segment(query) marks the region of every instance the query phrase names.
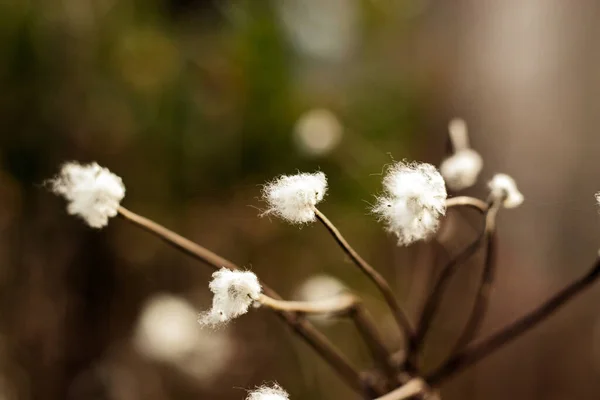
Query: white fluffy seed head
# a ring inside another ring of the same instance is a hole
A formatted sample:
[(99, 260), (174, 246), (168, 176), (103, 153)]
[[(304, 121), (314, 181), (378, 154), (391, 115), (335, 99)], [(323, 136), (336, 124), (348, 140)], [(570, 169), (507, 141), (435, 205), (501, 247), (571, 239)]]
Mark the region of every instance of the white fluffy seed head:
[(448, 187), (453, 190), (457, 191), (465, 189), (475, 184), (483, 166), (483, 161), (481, 156), (475, 151), (471, 149), (464, 149), (458, 151), (443, 161), (440, 167), (440, 171)]
[(94, 228), (102, 228), (108, 224), (108, 219), (117, 215), (118, 208), (125, 195), (125, 187), (121, 178), (95, 163), (84, 165), (74, 162), (70, 162), (63, 165), (59, 174), (49, 182), (54, 193), (63, 197), (68, 201), (67, 212), (72, 215), (78, 215), (90, 226)]
[(450, 139), (454, 150), (452, 155), (443, 161), (440, 167), (441, 174), (445, 180), (448, 187), (453, 190), (457, 191), (465, 189), (475, 184), (483, 166), (483, 161), (481, 156), (475, 151), (470, 148), (469, 143), (468, 131), (466, 122), (462, 119), (457, 118), (450, 121), (448, 127)]
[(275, 384), (270, 387), (266, 386), (262, 386), (251, 392), (249, 394), (246, 400), (289, 400), (289, 394), (278, 385)]
[(508, 175), (504, 174), (496, 174), (488, 184), (491, 191), (491, 197), (504, 198), (502, 205), (506, 208), (515, 208), (522, 204), (524, 198), (522, 194), (518, 189), (514, 179)]
[(213, 278), (209, 285), (209, 289), (213, 292), (214, 296), (211, 310), (200, 315), (198, 321), (201, 325), (214, 327), (226, 323), (230, 320), (246, 313), (251, 304), (259, 298), (262, 290), (261, 286), (256, 275), (249, 271), (232, 271), (222, 267), (220, 270), (212, 274)]
[(289, 176), (281, 176), (266, 184), (263, 189), (263, 196), (268, 204), (268, 208), (262, 215), (274, 214), (292, 223), (307, 223), (315, 220), (314, 206), (322, 200), (327, 190), (327, 180), (325, 174), (321, 172), (311, 174), (305, 173)]
[(429, 239), (438, 229), (441, 216), (445, 215), (447, 194), (443, 178), (434, 166), (424, 163), (414, 163), (398, 162), (388, 171), (383, 181), (385, 192), (383, 196), (378, 197), (377, 202), (373, 210), (386, 225), (388, 230), (397, 235), (399, 245), (408, 245), (416, 241)]

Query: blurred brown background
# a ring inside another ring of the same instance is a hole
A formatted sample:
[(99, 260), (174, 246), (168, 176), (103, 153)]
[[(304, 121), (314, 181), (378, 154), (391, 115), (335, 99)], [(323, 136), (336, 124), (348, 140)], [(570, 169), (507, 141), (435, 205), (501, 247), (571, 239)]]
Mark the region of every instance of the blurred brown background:
[[(457, 115), (469, 122), (472, 145), (484, 154), (483, 182), (467, 192), (485, 198), (485, 180), (497, 171), (514, 175), (527, 199), (522, 208), (500, 213), (500, 269), (485, 333), (513, 320), (586, 270), (598, 249), (598, 215), (592, 194), (597, 191), (600, 101), (599, 1), (529, 0), (483, 1), (387, 0), (0, 0), (0, 399), (145, 399), (243, 399), (248, 387), (276, 380), (297, 400), (355, 398), (331, 370), (267, 311), (252, 312), (219, 332), (202, 332), (195, 323), (196, 313), (210, 306), (209, 270), (118, 219), (105, 229), (97, 232), (66, 214), (63, 201), (47, 193), (41, 185), (65, 160), (96, 161), (124, 178), (127, 189), (125, 205), (248, 267), (290, 299), (304, 293), (302, 283), (320, 273), (335, 277), (364, 296), (391, 348), (402, 345), (379, 296), (346, 259), (320, 226), (294, 227), (275, 219), (260, 218), (260, 184), (278, 174), (322, 170), (328, 175), (331, 190), (322, 207), (354, 246), (390, 280), (412, 316), (416, 318), (430, 273), (444, 261), (433, 244), (400, 249), (368, 212), (385, 164), (405, 157), (439, 164), (447, 148), (446, 123)], [(539, 328), (442, 387), (443, 399), (597, 399), (600, 393), (600, 327), (598, 317), (599, 290), (592, 290)], [(433, 368), (446, 353), (466, 316), (478, 277), (467, 267), (455, 281), (426, 348), (426, 363)], [(348, 322), (317, 323), (358, 365), (369, 366), (368, 355)], [(454, 253), (476, 235), (477, 216), (452, 211), (441, 243)]]

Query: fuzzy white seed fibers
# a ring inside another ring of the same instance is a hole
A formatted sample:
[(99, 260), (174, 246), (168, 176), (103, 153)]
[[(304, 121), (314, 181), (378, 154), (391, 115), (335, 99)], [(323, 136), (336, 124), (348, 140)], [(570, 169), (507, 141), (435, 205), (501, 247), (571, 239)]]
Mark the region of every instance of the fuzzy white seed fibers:
[(496, 174), (488, 184), (492, 196), (500, 198), (504, 197), (503, 206), (506, 208), (515, 208), (522, 204), (524, 197), (517, 187), (515, 180), (507, 174)]
[(94, 228), (102, 228), (108, 224), (108, 219), (117, 215), (119, 205), (125, 195), (125, 187), (121, 178), (95, 163), (84, 165), (74, 162), (70, 162), (63, 165), (58, 176), (49, 181), (53, 192), (65, 198), (68, 203), (67, 210), (69, 214), (79, 216), (90, 226)]
[(471, 149), (464, 149), (455, 153), (443, 161), (440, 167), (440, 171), (446, 183), (450, 189), (457, 191), (465, 189), (474, 185), (475, 184), (483, 166), (483, 161), (481, 156), (475, 151)]
[(222, 268), (212, 275), (213, 278), (209, 285), (210, 290), (214, 293), (212, 307), (212, 309), (200, 315), (198, 321), (201, 325), (206, 326), (216, 327), (222, 324), (226, 324), (230, 320), (246, 313), (254, 301), (258, 300), (262, 290), (261, 286), (255, 274), (249, 271), (231, 271), (226, 268)]
[(433, 236), (439, 227), (439, 220), (445, 214), (447, 194), (443, 178), (434, 166), (424, 163), (414, 163), (398, 162), (388, 169), (383, 181), (385, 193), (378, 198), (373, 211), (386, 226), (387, 230), (397, 235), (399, 245), (408, 245), (420, 240), (426, 240)]
[(450, 137), (453, 147), (453, 154), (442, 162), (440, 169), (441, 174), (445, 180), (448, 187), (453, 190), (457, 191), (465, 189), (475, 184), (483, 166), (483, 160), (480, 154), (470, 148), (469, 144), (468, 129), (465, 121), (457, 118), (450, 121), (448, 128)]
[(272, 214), (282, 218), (290, 222), (299, 224), (311, 222), (315, 220), (314, 206), (322, 201), (327, 190), (327, 180), (325, 174), (321, 172), (311, 174), (303, 173), (289, 176), (283, 175), (266, 184), (263, 189), (263, 196), (268, 205), (268, 209), (261, 215), (268, 215)]
[(275, 384), (270, 387), (268, 386), (262, 386), (251, 392), (249, 394), (246, 400), (289, 400), (289, 394), (278, 385)]

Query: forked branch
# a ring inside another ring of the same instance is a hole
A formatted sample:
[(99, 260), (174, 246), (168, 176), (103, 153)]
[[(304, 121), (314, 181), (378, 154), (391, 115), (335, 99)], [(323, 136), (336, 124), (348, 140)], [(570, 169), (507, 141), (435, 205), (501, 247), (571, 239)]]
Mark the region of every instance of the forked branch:
[(315, 206), (314, 211), (317, 218), (331, 234), (342, 249), (359, 268), (377, 287), (382, 294), (386, 302), (391, 310), (395, 320), (407, 339), (407, 343), (411, 343), (414, 338), (414, 334), (412, 325), (404, 310), (400, 306), (391, 288), (386, 280), (350, 246), (350, 245), (331, 221), (319, 210)]
[(437, 386), (456, 374), (480, 361), (532, 329), (550, 317), (561, 308), (596, 282), (600, 276), (600, 258), (598, 258), (588, 273), (562, 290), (536, 309), (513, 323), (501, 329), (484, 340), (469, 346), (453, 356), (440, 367), (426, 377), (426, 382), (433, 386)]
[[(471, 257), (480, 247), (485, 238), (485, 226), (483, 231), (478, 238), (454, 258), (446, 264), (435, 283), (425, 304), (416, 330), (414, 343), (409, 352), (408, 362), (412, 364), (416, 363), (417, 355), (421, 349), (434, 317), (441, 303), (442, 297), (446, 288), (449, 283), (451, 278), (457, 270), (460, 265)], [(447, 200), (447, 207), (466, 206), (474, 208), (487, 216), (488, 206), (485, 202), (471, 197), (458, 197)]]
[(390, 354), (386, 347), (371, 317), (361, 301), (356, 297), (350, 294), (343, 294), (329, 299), (314, 301), (289, 301), (274, 299), (262, 294), (258, 301), (261, 305), (274, 310), (292, 312), (299, 314), (318, 315), (324, 315), (342, 317), (347, 317), (352, 320), (376, 362), (387, 376), (392, 383), (396, 383), (396, 371), (390, 360)]
[(476, 336), (480, 329), (488, 309), (491, 291), (496, 275), (496, 249), (497, 245), (496, 226), (496, 216), (500, 208), (500, 203), (501, 199), (498, 199), (490, 208), (486, 215), (485, 233), (484, 233), (486, 246), (485, 250), (484, 265), (476, 297), (474, 301), (473, 308), (465, 326), (450, 354), (454, 354), (461, 350)]
[[(361, 375), (345, 356), (321, 333), (308, 321), (295, 313), (282, 310), (274, 310), (279, 317), (285, 322), (302, 338), (327, 362), (332, 366), (350, 387), (361, 393), (364, 389), (364, 384)], [(207, 264), (216, 270), (225, 267), (232, 270), (239, 270), (238, 266), (232, 262), (164, 227), (121, 206), (118, 210), (119, 216), (139, 227), (153, 234), (173, 246), (187, 254)], [(281, 297), (271, 288), (261, 282), (265, 294), (278, 301)]]

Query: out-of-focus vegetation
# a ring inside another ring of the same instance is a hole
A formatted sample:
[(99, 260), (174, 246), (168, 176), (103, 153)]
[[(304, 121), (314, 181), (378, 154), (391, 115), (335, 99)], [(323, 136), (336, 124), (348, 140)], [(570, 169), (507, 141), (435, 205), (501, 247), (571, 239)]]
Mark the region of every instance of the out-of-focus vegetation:
[[(384, 330), (393, 328), (370, 284), (361, 279), (322, 230), (312, 226), (299, 230), (281, 222), (258, 218), (260, 184), (277, 174), (321, 169), (327, 173), (332, 188), (324, 206), (366, 257), (389, 267), (381, 269), (392, 279), (402, 273), (393, 267), (394, 246), (368, 214), (368, 203), (379, 188), (378, 172), (395, 157), (426, 156), (415, 144), (423, 143), (423, 104), (427, 104), (427, 72), (414, 66), (414, 32), (423, 21), (426, 3), (403, 1), (312, 1), (5, 0), (0, 3), (0, 293), (0, 397), (8, 399), (129, 399), (244, 398), (244, 388), (272, 379), (286, 386), (295, 399), (336, 398), (350, 395), (330, 370), (268, 313), (257, 312), (225, 330), (229, 341), (221, 356), (209, 352), (214, 340), (192, 335), (187, 327), (169, 344), (177, 358), (141, 352), (135, 338), (140, 326), (153, 327), (151, 319), (141, 319), (142, 311), (162, 298), (177, 311), (209, 307), (207, 285), (209, 270), (185, 258), (152, 237), (114, 220), (106, 230), (93, 231), (65, 213), (62, 201), (45, 192), (43, 183), (65, 160), (96, 161), (123, 177), (127, 187), (126, 205), (257, 271), (267, 282), (292, 297), (301, 282), (318, 273), (333, 274), (367, 296)], [(366, 363), (366, 353), (347, 323), (323, 327), (356, 362)], [(180, 340), (196, 344), (177, 350)], [(433, 151), (437, 156), (444, 150), (442, 141)], [(398, 294), (402, 298), (407, 285), (401, 283)]]
[[(243, 399), (247, 389), (267, 381), (278, 381), (294, 399), (346, 399), (355, 396), (321, 360), (270, 313), (256, 310), (217, 333), (199, 329), (195, 314), (210, 307), (210, 270), (118, 219), (97, 232), (66, 213), (63, 201), (47, 193), (44, 183), (64, 161), (98, 162), (123, 178), (127, 189), (124, 205), (253, 270), (288, 299), (340, 287), (324, 275), (333, 276), (363, 296), (391, 350), (401, 348), (397, 332), (377, 292), (348, 261), (321, 226), (294, 227), (275, 219), (261, 218), (260, 185), (278, 174), (323, 170), (331, 186), (322, 208), (358, 251), (388, 279), (411, 317), (415, 318), (433, 271), (473, 237), (480, 223), (470, 213), (450, 212), (437, 242), (400, 250), (369, 213), (369, 204), (380, 189), (381, 169), (394, 159), (409, 158), (439, 164), (448, 145), (444, 133), (450, 117), (465, 117), (471, 130), (471, 143), (484, 157), (482, 180), (471, 192), (485, 198), (485, 180), (497, 171), (514, 175), (526, 198), (523, 207), (499, 217), (499, 273), (483, 333), (518, 318), (579, 273), (598, 249), (592, 193), (599, 190), (597, 176), (599, 59), (593, 43), (600, 7), (596, 2), (532, 1), (334, 0), (0, 0), (0, 399), (89, 400)], [(444, 399), (597, 399), (599, 369), (597, 303), (588, 295), (547, 323), (443, 387)], [(447, 352), (469, 310), (479, 260), (476, 256), (454, 281), (424, 352), (427, 366), (434, 366)], [(349, 322), (314, 321), (355, 364), (369, 366), (369, 356)]]

